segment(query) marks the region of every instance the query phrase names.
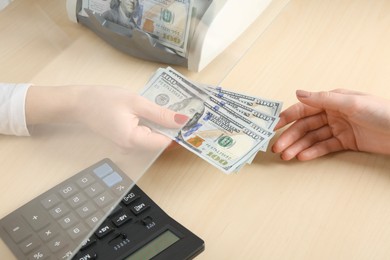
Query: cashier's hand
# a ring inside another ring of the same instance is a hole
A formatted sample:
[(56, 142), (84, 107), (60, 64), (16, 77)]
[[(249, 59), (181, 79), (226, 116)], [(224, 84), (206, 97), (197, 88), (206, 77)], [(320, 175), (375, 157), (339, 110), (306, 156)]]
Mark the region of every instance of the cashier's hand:
[(147, 127), (139, 124), (140, 119), (146, 119), (168, 128), (179, 128), (186, 123), (188, 117), (159, 106), (143, 97), (133, 93), (126, 89), (118, 87), (92, 86), (70, 86), (46, 87), (32, 86), (28, 91), (26, 102), (26, 120), (28, 125), (40, 123), (63, 122), (78, 122), (85, 125), (95, 132), (111, 140), (122, 148), (127, 149), (137, 148), (156, 149), (160, 149), (168, 146), (171, 141), (168, 137), (152, 131)]
[(340, 89), (331, 91), (315, 92), (310, 92), (299, 90), (295, 93), (300, 102), (288, 108), (280, 114), (280, 120), (275, 129), (279, 129), (293, 122), (280, 136), (274, 144), (272, 148), (273, 152), (280, 153), (283, 160), (289, 160), (295, 157), (299, 160), (304, 161), (309, 160), (334, 152), (345, 150), (368, 152), (383, 154), (390, 154), (390, 101), (364, 93)]
[(141, 118), (151, 121), (168, 128), (179, 128), (188, 120), (187, 116), (180, 114), (157, 105), (143, 97), (133, 93), (125, 89), (114, 87), (93, 87), (89, 92), (81, 108), (79, 115), (80, 120), (94, 131), (109, 138), (122, 148), (127, 149), (131, 149), (135, 147), (142, 147), (152, 149), (162, 148), (167, 146), (172, 141), (168, 137), (152, 131), (149, 127), (138, 125)]

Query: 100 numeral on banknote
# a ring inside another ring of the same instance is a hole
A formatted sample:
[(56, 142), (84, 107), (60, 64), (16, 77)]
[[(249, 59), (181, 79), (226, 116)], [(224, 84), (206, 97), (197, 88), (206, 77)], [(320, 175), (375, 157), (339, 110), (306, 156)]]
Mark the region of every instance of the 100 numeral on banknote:
[(185, 55), (187, 50), (189, 31), (191, 19), (192, 0), (139, 0), (139, 9), (138, 13), (139, 17), (135, 18), (137, 26), (142, 30), (156, 37), (160, 43), (175, 50), (180, 54)]

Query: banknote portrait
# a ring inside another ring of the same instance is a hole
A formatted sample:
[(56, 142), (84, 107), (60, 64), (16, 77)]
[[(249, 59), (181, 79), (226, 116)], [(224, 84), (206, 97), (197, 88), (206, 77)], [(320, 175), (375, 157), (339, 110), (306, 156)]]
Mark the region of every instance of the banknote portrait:
[(120, 25), (130, 28), (134, 28), (133, 16), (136, 11), (139, 4), (138, 5), (138, 0), (111, 0), (110, 5), (110, 9), (103, 13), (103, 17), (107, 20), (117, 24)]
[(190, 117), (190, 119), (187, 123), (182, 129), (183, 131), (187, 131), (194, 127), (196, 125), (200, 118), (203, 114), (205, 110), (204, 101), (196, 97), (192, 97), (183, 100), (179, 102), (173, 104), (168, 107), (168, 108), (172, 110), (186, 115)]

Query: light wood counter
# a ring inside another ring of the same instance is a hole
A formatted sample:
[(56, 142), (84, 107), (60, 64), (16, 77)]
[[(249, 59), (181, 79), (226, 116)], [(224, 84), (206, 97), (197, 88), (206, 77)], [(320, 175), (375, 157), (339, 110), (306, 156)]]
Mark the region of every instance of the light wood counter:
[[(226, 175), (186, 150), (179, 148), (162, 154), (139, 181), (139, 186), (170, 215), (205, 240), (206, 249), (196, 259), (390, 259), (390, 161), (388, 156), (351, 152), (336, 153), (310, 162), (282, 161), (278, 155), (270, 152), (259, 154), (251, 165), (246, 166), (236, 175)], [(284, 102), (284, 109), (296, 102), (295, 89), (322, 90), (349, 88), (390, 98), (390, 2), (386, 0), (328, 0), (301, 0), (281, 1), (275, 0), (267, 11), (229, 48), (202, 72), (189, 72), (185, 68), (175, 67), (191, 79), (210, 84), (218, 84), (229, 89)], [(120, 53), (83, 26), (70, 22), (66, 16), (65, 1), (39, 0), (16, 0), (0, 14), (0, 60), (1, 82), (29, 82), (48, 85), (80, 84), (121, 85), (138, 92), (157, 68), (165, 65), (140, 60)], [(0, 136), (0, 180), (2, 184), (0, 218), (51, 187), (104, 157), (109, 157), (124, 170), (131, 169), (131, 154), (124, 154), (115, 145), (80, 126), (53, 126), (35, 126), (30, 137)], [(0, 242), (0, 259), (12, 259), (5, 245)]]

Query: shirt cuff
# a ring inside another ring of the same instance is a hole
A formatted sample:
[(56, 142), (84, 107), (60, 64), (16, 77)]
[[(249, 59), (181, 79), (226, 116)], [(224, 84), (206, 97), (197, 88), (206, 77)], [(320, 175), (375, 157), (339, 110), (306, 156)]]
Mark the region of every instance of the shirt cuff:
[(1, 87), (0, 92), (3, 96), (1, 98), (3, 102), (0, 108), (1, 119), (0, 126), (0, 132), (4, 134), (22, 136), (30, 136), (30, 134), (26, 124), (25, 105), (27, 92), (31, 84), (0, 84)]

